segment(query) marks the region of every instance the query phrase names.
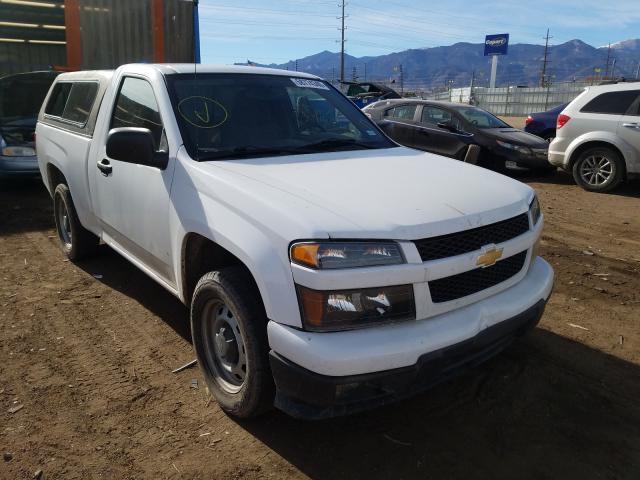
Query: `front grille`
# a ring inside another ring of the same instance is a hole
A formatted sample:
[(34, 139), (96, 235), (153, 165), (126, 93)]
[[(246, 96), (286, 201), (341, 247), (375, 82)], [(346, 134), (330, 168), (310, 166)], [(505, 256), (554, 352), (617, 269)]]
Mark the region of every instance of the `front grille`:
[(527, 254), (527, 250), (502, 260), (492, 266), (484, 268), (480, 268), (429, 282), (429, 287), (431, 294), (432, 302), (437, 303), (446, 302), (467, 296), (489, 288), (507, 280), (515, 275), (522, 270)]
[(456, 233), (423, 239), (414, 241), (423, 261), (440, 259), (475, 251), (489, 244), (496, 244), (510, 240), (528, 231), (529, 227), (529, 220), (527, 212), (510, 219), (484, 226)]

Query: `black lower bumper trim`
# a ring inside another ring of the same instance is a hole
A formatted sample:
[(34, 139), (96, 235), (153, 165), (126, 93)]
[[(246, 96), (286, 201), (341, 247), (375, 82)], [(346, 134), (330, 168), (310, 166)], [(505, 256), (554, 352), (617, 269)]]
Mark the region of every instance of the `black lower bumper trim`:
[(500, 352), (515, 339), (537, 325), (546, 305), (546, 300), (541, 300), (525, 312), (486, 329), (473, 338), (421, 356), (416, 364), (412, 366), (366, 374), (336, 377), (317, 374), (295, 364), (271, 351), (270, 362), (277, 389), (275, 406), (293, 417), (307, 419), (320, 419), (349, 414), (387, 404), (413, 395), (479, 364)]

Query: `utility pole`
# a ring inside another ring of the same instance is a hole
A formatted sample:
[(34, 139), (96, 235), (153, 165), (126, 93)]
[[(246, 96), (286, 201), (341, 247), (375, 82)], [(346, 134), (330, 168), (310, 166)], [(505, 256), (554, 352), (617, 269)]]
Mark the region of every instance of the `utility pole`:
[(636, 70), (635, 77), (636, 79), (640, 79), (640, 62), (639, 62)]
[(297, 73), (298, 69), (298, 61), (296, 58), (295, 63), (295, 70)]
[(475, 70), (472, 71), (472, 72), (470, 84), (469, 95), (469, 104), (471, 105), (475, 105), (474, 92), (475, 74)]
[(612, 79), (615, 79), (615, 74), (616, 58), (614, 58), (612, 64), (612, 71), (611, 75)]
[(403, 66), (401, 63), (399, 66), (400, 80), (401, 97), (404, 93), (404, 83)]
[(367, 64), (365, 61), (364, 66), (364, 81), (368, 80), (367, 79)]
[(605, 78), (608, 77), (609, 71), (610, 60), (611, 52), (611, 45), (609, 42), (607, 53), (606, 65), (605, 70)]
[(353, 66), (352, 73), (352, 78), (353, 82), (356, 82), (357, 80), (357, 70), (356, 66)]
[(346, 0), (342, 0), (341, 5), (342, 16), (338, 18), (341, 20), (341, 57), (340, 62), (341, 66), (340, 71), (340, 82), (344, 82), (344, 65), (345, 43), (345, 17), (346, 19), (345, 12)]
[(549, 62), (548, 58), (549, 50), (549, 39), (554, 37), (550, 37), (549, 33), (549, 29), (547, 29), (547, 33), (545, 39), (545, 44), (543, 64), (542, 68), (540, 84), (541, 87), (544, 87), (547, 81), (546, 76), (547, 78), (547, 66)]

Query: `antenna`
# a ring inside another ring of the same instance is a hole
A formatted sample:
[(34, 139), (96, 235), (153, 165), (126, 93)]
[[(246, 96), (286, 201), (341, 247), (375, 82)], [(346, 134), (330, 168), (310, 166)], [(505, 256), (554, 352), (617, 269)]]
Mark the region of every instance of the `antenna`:
[[(199, 27), (199, 17), (198, 12), (199, 0), (180, 0), (183, 1), (192, 2), (192, 23), (193, 36), (192, 40), (193, 50), (194, 78), (194, 82), (197, 76), (197, 65), (200, 61), (200, 50)], [(196, 161), (199, 161), (199, 149), (198, 140), (199, 136), (196, 130), (195, 142), (196, 140)]]
[[(197, 77), (197, 65), (200, 59), (199, 38), (199, 21), (198, 10), (199, 0), (192, 0), (193, 4), (192, 10), (193, 18), (193, 44), (194, 66), (194, 85)], [(200, 153), (199, 144), (199, 131), (196, 131), (196, 161), (199, 161), (199, 151)]]

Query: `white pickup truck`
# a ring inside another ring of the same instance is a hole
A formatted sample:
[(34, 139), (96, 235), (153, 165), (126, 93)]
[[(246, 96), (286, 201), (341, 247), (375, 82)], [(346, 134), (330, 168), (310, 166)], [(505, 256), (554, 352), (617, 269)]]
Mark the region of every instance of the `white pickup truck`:
[(495, 354), (539, 321), (553, 286), (554, 271), (536, 252), (544, 221), (534, 191), (520, 182), (472, 165), (398, 146), (336, 89), (320, 78), (302, 73), (249, 67), (213, 67), (186, 65), (125, 65), (114, 71), (64, 73), (57, 78), (44, 103), (37, 123), (37, 153), (42, 177), (53, 198), (57, 230), (65, 253), (73, 261), (94, 253), (101, 239), (190, 307), (191, 331), (198, 362), (210, 390), (224, 410), (239, 417), (251, 417), (274, 405), (295, 417), (316, 418), (345, 414), (409, 396)]

